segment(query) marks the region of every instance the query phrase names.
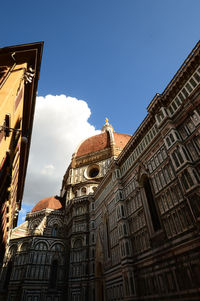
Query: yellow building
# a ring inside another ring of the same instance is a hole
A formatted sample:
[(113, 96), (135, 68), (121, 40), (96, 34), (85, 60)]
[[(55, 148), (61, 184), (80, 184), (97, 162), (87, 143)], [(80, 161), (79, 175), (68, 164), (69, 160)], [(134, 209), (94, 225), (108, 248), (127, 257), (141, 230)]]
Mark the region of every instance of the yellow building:
[(38, 81), (39, 77), (41, 60), (43, 46), (43, 42), (7, 47), (0, 49), (0, 263), (3, 257), (6, 242), (9, 237), (9, 231), (17, 225), (18, 211), (20, 210), (24, 187), (28, 159), (30, 146), (36, 95)]

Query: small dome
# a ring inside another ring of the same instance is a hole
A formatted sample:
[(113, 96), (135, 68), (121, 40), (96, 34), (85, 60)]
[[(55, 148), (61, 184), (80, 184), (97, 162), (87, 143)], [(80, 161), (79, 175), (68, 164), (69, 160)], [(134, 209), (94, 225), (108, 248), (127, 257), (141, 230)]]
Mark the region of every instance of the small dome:
[(57, 210), (62, 208), (62, 204), (61, 203), (57, 197), (52, 197), (54, 196), (50, 197), (49, 197), (42, 200), (37, 203), (32, 210), (32, 212), (40, 211), (44, 209), (52, 209)]

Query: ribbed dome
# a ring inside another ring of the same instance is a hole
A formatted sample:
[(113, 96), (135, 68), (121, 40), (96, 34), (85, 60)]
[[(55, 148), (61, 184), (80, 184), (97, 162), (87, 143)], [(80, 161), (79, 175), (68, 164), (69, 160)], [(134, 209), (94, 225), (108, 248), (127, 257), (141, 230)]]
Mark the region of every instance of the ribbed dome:
[(49, 197), (42, 200), (37, 203), (32, 210), (32, 212), (34, 212), (39, 211), (45, 209), (52, 209), (57, 210), (62, 208), (62, 205), (57, 197), (52, 197), (54, 196), (50, 197)]
[[(76, 157), (79, 157), (105, 149), (111, 147), (110, 140), (110, 136), (108, 132), (107, 131), (91, 137), (82, 142), (78, 149), (76, 153)], [(130, 135), (117, 133), (113, 132), (115, 147), (121, 149), (123, 149), (131, 137)]]
[(123, 149), (126, 145), (130, 139), (131, 137), (131, 135), (126, 134), (122, 134), (114, 132), (113, 135), (114, 135), (115, 145), (118, 148)]

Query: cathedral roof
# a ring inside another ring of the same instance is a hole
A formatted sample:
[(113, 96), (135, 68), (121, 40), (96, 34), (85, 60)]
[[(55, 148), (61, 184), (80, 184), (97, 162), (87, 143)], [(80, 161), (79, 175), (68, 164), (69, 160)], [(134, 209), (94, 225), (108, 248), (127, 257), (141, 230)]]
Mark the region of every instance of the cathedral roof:
[(40, 201), (36, 204), (32, 210), (32, 212), (41, 211), (39, 210), (48, 209), (52, 209), (57, 210), (62, 208), (62, 204), (61, 203), (57, 197), (52, 196), (47, 198), (46, 198)]
[[(106, 131), (104, 132), (99, 134), (91, 137), (83, 141), (79, 147), (76, 153), (76, 157), (80, 157), (88, 154), (103, 150), (107, 148), (111, 147), (111, 142), (110, 135), (108, 131)], [(123, 149), (131, 137), (130, 135), (113, 132), (114, 143), (116, 148), (118, 148)]]
[(114, 134), (113, 132), (116, 147), (123, 148), (124, 148), (130, 139), (131, 137), (131, 135), (126, 134), (122, 134), (114, 132)]
[(109, 136), (107, 132), (106, 132), (90, 137), (82, 142), (77, 151), (76, 154), (77, 157), (83, 156), (90, 153), (105, 149), (109, 147)]

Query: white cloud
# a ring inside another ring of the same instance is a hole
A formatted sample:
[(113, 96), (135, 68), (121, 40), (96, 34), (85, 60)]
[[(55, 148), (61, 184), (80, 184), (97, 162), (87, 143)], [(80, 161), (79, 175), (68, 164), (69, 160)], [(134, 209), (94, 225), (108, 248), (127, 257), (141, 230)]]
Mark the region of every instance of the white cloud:
[(46, 175), (52, 175), (55, 169), (55, 167), (51, 164), (45, 166), (44, 167), (41, 171), (41, 174)]
[(27, 206), (24, 206), (23, 204), (23, 206), (19, 213), (18, 220), (18, 225), (25, 221), (27, 211), (30, 211), (28, 210), (27, 210)]
[(63, 176), (71, 160), (71, 157), (77, 146), (82, 140), (99, 132), (88, 122), (91, 112), (86, 102), (72, 97), (68, 97), (64, 95), (55, 96), (51, 95), (48, 95), (44, 97), (37, 97), (34, 123), (30, 154), (24, 196), (23, 200), (24, 204), (32, 204), (32, 206), (41, 199), (49, 196), (58, 194), (59, 196)]

